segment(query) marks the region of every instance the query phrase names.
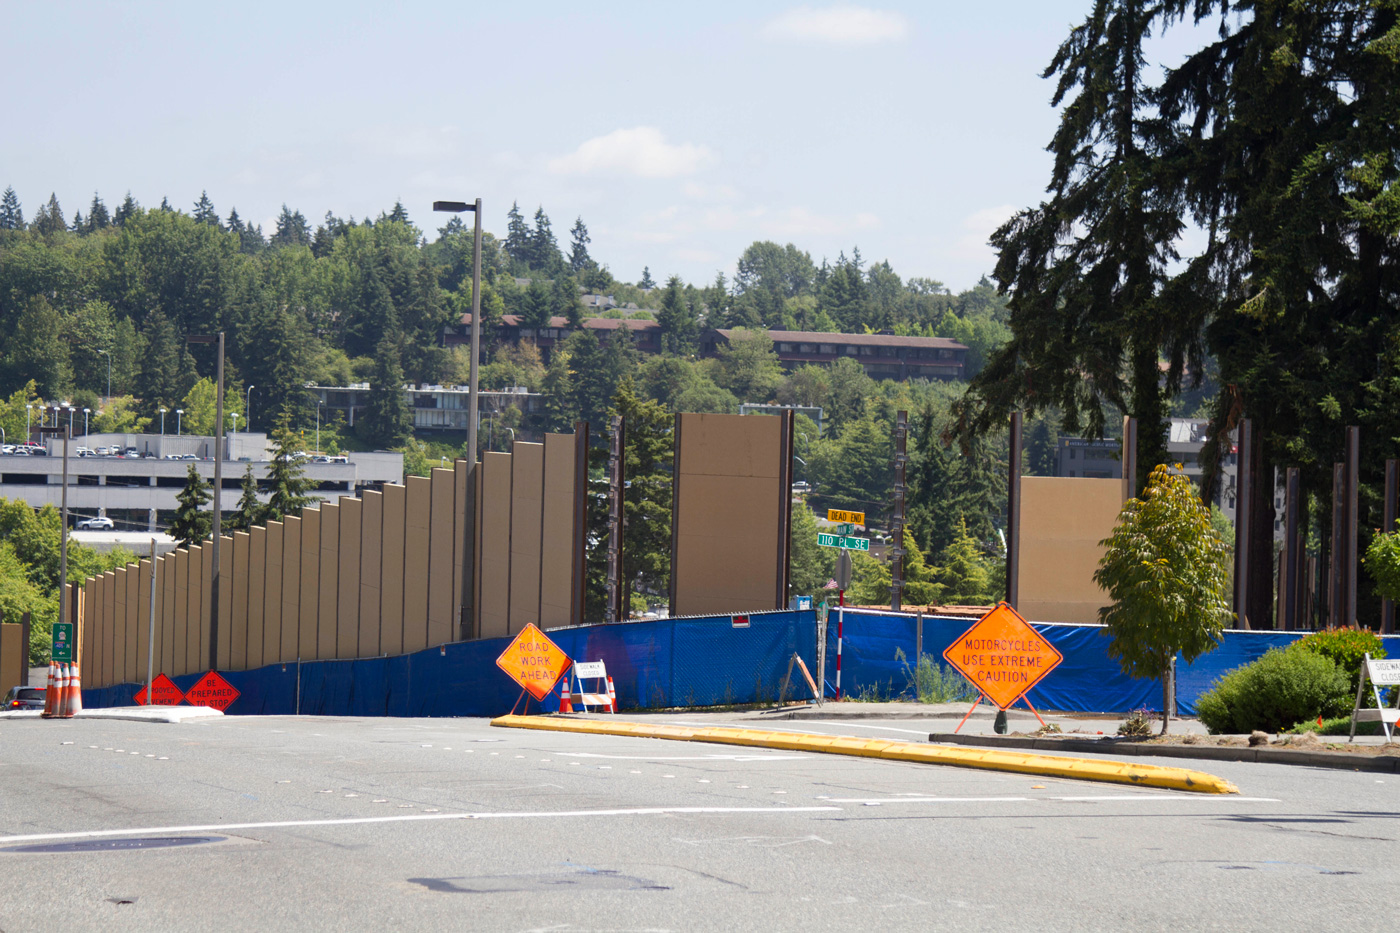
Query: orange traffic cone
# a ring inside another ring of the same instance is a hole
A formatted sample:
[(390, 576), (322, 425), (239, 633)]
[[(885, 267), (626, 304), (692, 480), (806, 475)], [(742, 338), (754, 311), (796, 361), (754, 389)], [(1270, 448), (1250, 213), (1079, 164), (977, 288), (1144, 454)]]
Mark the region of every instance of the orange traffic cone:
[(68, 698), (68, 688), (69, 682), (66, 663), (59, 663), (56, 684), (56, 700), (54, 718), (67, 718)]
[(80, 672), (78, 665), (74, 664), (70, 667), (70, 696), (67, 716), (71, 717), (83, 711), (83, 703), (81, 694), (82, 690)]
[(50, 661), (48, 679), (45, 695), (45, 707), (42, 715), (45, 719), (55, 715), (59, 698), (59, 690), (57, 682), (58, 667), (57, 663)]
[(561, 713), (573, 713), (574, 711), (572, 706), (571, 693), (569, 678), (566, 676), (563, 682), (559, 711)]
[(610, 704), (610, 712), (617, 713), (617, 703), (615, 690), (612, 675), (607, 675), (607, 685)]

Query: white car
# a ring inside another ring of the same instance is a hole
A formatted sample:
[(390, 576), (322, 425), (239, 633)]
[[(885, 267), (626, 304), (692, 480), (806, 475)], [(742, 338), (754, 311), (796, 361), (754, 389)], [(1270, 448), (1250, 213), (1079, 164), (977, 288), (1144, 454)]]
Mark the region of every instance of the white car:
[(75, 527), (79, 530), (110, 530), (114, 529), (114, 523), (111, 519), (104, 516), (101, 516), (79, 521)]

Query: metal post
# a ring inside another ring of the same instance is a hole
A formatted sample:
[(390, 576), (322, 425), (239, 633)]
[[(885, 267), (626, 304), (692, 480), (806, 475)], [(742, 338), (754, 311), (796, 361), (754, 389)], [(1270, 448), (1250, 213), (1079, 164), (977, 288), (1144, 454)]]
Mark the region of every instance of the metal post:
[(1280, 584), (1280, 601), (1277, 628), (1292, 630), (1299, 628), (1299, 604), (1301, 556), (1301, 543), (1299, 535), (1299, 524), (1301, 485), (1299, 467), (1288, 467), (1285, 474), (1285, 532)]
[(838, 620), (835, 687), (835, 699), (839, 702), (842, 698), (841, 674), (842, 670), (842, 655), (844, 620), (844, 589), (839, 589), (838, 594)]
[(1022, 412), (1013, 411), (1010, 420), (1010, 442), (1008, 472), (1008, 515), (1006, 541), (1006, 601), (1014, 609), (1019, 603), (1019, 549), (1021, 506)]
[(59, 588), (59, 605), (58, 620), (68, 621), (67, 608), (68, 592), (67, 577), (69, 526), (68, 497), (69, 471), (69, 454), (71, 430), (66, 428), (63, 435), (63, 457), (61, 507), (61, 534)]
[(214, 487), (212, 521), (212, 536), (209, 647), (209, 670), (218, 670), (218, 661), (220, 589), (222, 466), (224, 452), (222, 440), (225, 381), (224, 368), (225, 334), (221, 331), (218, 335), (217, 385), (216, 402), (216, 421), (214, 443)]
[(1252, 450), (1252, 423), (1250, 419), (1239, 420), (1236, 464), (1237, 465), (1237, 489), (1235, 519), (1235, 585), (1234, 604), (1237, 627), (1244, 629), (1250, 628), (1248, 613), (1250, 530), (1252, 511), (1253, 477)]
[(1343, 625), (1357, 626), (1357, 587), (1359, 520), (1359, 427), (1351, 426), (1346, 429), (1346, 498), (1343, 579)]
[(1333, 627), (1341, 627), (1344, 608), (1342, 597), (1342, 573), (1345, 495), (1345, 465), (1341, 463), (1333, 463), (1332, 515), (1332, 530), (1331, 534), (1328, 587), (1329, 625)]
[(915, 665), (916, 671), (922, 655), (922, 629), (924, 614), (922, 610), (919, 610), (916, 621), (916, 627), (915, 640), (916, 644)]
[[(1383, 531), (1390, 534), (1396, 530), (1397, 508), (1397, 493), (1400, 489), (1400, 459), (1387, 459), (1385, 465), (1385, 485), (1383, 515)], [(1393, 634), (1395, 630), (1395, 603), (1388, 598), (1383, 600), (1382, 609), (1381, 630), (1382, 634)]]
[(615, 415), (610, 420), (611, 432), (609, 462), (609, 535), (607, 581), (607, 607), (605, 621), (611, 623), (626, 619), (623, 603), (626, 587), (622, 585), (623, 527), (624, 504), (623, 500), (625, 435), (625, 418)]
[(472, 300), (471, 347), (471, 358), (469, 368), (469, 418), (468, 437), (469, 459), (474, 463), (477, 459), (477, 424), (479, 417), (478, 371), (479, 367), (481, 323), (481, 253), (482, 231), (482, 200), (478, 197), (474, 203), (473, 285)]
[(154, 651), (155, 631), (155, 607), (157, 587), (157, 567), (156, 540), (152, 537), (150, 548), (150, 558), (152, 565), (150, 580), (148, 654), (146, 689), (146, 705), (151, 705), (153, 700)]
[(1138, 423), (1136, 417), (1126, 416), (1123, 419), (1123, 438), (1120, 449), (1122, 479), (1123, 501), (1135, 497), (1138, 491), (1137, 484), (1137, 453)]
[(893, 500), (891, 564), (891, 607), (893, 611), (900, 611), (902, 607), (903, 575), (905, 550), (903, 546), (904, 539), (907, 448), (907, 411), (896, 411), (896, 418), (894, 427), (895, 449)]

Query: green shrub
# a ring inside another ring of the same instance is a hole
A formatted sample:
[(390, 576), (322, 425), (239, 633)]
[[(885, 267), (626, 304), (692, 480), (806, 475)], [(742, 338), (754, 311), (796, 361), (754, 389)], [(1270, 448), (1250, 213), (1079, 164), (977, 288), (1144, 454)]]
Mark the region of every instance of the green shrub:
[(1275, 648), (1255, 661), (1225, 674), (1197, 702), (1197, 716), (1210, 732), (1237, 734), (1258, 730), (1276, 732), (1305, 720), (1342, 715), (1350, 711), (1352, 699), (1346, 676), (1331, 659), (1311, 651)]
[[(1290, 734), (1296, 735), (1311, 732), (1324, 736), (1348, 736), (1351, 732), (1351, 721), (1350, 714), (1337, 717), (1326, 718), (1320, 727), (1316, 719), (1301, 722), (1284, 731)], [(1381, 734), (1382, 730), (1379, 722), (1370, 721), (1356, 723), (1356, 735), (1372, 736)]]
[(916, 666), (911, 669), (901, 648), (896, 650), (896, 660), (903, 663), (903, 670), (907, 681), (906, 692), (911, 692), (920, 703), (939, 703), (969, 701), (976, 697), (977, 691), (964, 677), (952, 668), (940, 664), (933, 656), (926, 654), (921, 655)]
[(1307, 650), (1331, 659), (1347, 676), (1354, 691), (1364, 655), (1369, 652), (1372, 659), (1384, 659), (1386, 655), (1381, 639), (1372, 631), (1347, 627), (1324, 629), (1308, 635), (1289, 647), (1293, 650)]

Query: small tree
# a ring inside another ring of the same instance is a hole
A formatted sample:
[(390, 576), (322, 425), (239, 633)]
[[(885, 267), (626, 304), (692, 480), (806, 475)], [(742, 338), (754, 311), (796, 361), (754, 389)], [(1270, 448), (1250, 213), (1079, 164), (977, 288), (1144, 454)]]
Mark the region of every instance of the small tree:
[(269, 470), (271, 494), (263, 515), (264, 521), (282, 521), (287, 515), (298, 515), (307, 506), (314, 502), (315, 498), (308, 495), (314, 483), (304, 477), (299, 455), (302, 444), (300, 437), (289, 430), (284, 417), (276, 433), (276, 449)]
[(181, 547), (188, 548), (200, 543), (208, 536), (212, 523), (212, 515), (203, 510), (203, 506), (211, 501), (212, 497), (209, 491), (209, 485), (199, 474), (194, 464), (189, 464), (186, 484), (177, 496), (178, 506), (169, 530), (170, 536), (178, 541)]
[(1114, 604), (1099, 610), (1100, 621), (1106, 625), (1111, 639), (1109, 650), (1129, 677), (1161, 677), (1163, 685), (1163, 735), (1168, 732), (1168, 674), (1178, 652), (1189, 663), (1218, 645), (1223, 628), (1232, 616), (1226, 596), (1230, 549), (1212, 525), (1209, 508), (1202, 504), (1188, 476), (1172, 473), (1165, 464), (1152, 470), (1142, 499), (1131, 499), (1124, 505), (1112, 536), (1100, 543), (1106, 549), (1093, 578), (1110, 595)]
[(262, 523), (264, 508), (257, 498), (257, 484), (251, 463), (246, 467), (241, 486), (242, 492), (236, 510), (227, 523), (230, 530), (247, 530), (253, 526)]

